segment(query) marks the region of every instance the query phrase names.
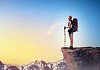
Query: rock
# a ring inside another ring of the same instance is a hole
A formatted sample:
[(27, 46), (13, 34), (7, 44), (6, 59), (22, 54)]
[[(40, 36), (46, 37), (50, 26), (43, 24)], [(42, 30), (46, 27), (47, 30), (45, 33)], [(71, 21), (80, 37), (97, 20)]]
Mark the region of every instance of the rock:
[(7, 70), (20, 70), (15, 66), (11, 66), (6, 69)]
[(4, 70), (4, 65), (0, 60), (0, 70)]
[(61, 50), (63, 54), (63, 56), (66, 61), (66, 65), (68, 66), (69, 70), (100, 70), (100, 48), (98, 47), (99, 48), (87, 47), (77, 48), (71, 49), (64, 47), (62, 47)]

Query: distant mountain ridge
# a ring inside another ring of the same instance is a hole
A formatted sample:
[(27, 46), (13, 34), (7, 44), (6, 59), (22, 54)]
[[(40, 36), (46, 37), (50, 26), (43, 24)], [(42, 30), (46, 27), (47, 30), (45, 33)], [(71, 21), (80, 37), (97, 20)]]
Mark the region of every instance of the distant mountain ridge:
[(4, 64), (1, 62), (0, 65), (0, 70), (67, 70), (67, 67), (66, 62), (63, 58), (62, 60), (60, 60), (56, 62), (52, 62), (46, 63), (46, 62), (42, 60), (40, 61), (36, 60), (36, 61), (26, 65), (21, 65), (19, 68), (15, 66), (11, 66)]

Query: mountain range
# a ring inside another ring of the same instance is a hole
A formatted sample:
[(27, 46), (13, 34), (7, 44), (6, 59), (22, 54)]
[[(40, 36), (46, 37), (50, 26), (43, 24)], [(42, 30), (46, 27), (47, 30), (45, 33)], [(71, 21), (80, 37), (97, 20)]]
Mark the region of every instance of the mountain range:
[(14, 66), (10, 66), (6, 64), (3, 64), (0, 60), (0, 70), (67, 70), (67, 67), (66, 62), (63, 58), (62, 60), (60, 60), (56, 62), (50, 62), (46, 63), (46, 62), (42, 60), (40, 61), (36, 60), (36, 61), (26, 65), (22, 65), (18, 67)]

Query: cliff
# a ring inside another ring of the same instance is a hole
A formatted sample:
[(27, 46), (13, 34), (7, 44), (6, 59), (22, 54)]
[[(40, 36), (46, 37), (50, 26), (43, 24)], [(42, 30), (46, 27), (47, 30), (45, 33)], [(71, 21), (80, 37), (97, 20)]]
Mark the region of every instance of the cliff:
[(71, 49), (64, 47), (62, 47), (61, 50), (63, 54), (63, 56), (66, 62), (66, 64), (69, 69), (70, 70), (100, 70), (100, 49), (98, 46), (97, 48), (89, 47), (77, 48)]

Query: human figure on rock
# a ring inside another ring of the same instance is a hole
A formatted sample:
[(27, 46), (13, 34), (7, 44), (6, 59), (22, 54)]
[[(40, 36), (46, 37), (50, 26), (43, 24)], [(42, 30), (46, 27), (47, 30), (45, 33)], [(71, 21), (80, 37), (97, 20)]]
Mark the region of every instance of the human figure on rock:
[(77, 18), (74, 18), (72, 21), (72, 16), (68, 16), (68, 26), (64, 26), (64, 29), (68, 28), (68, 32), (70, 40), (70, 49), (73, 49), (73, 33), (77, 31), (78, 29), (78, 22)]

